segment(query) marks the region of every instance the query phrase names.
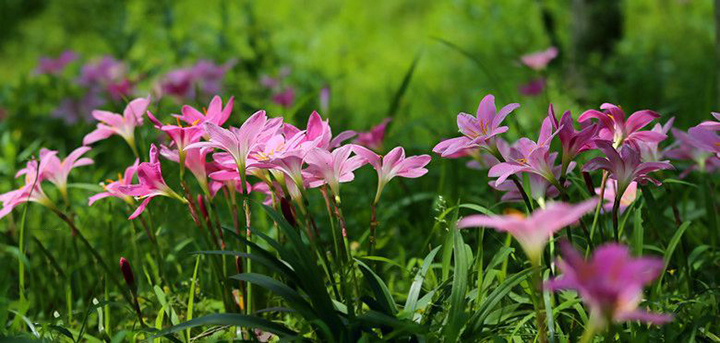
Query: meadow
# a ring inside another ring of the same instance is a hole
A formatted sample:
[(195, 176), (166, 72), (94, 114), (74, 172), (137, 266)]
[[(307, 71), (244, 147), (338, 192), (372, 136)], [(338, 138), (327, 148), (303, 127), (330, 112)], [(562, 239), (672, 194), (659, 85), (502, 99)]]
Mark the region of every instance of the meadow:
[(0, 257), (0, 337), (9, 341), (112, 342), (166, 341), (453, 342), (720, 342), (720, 197), (720, 116), (719, 17), (712, 1), (658, 0), (358, 1), (76, 1), (12, 0), (0, 3)]

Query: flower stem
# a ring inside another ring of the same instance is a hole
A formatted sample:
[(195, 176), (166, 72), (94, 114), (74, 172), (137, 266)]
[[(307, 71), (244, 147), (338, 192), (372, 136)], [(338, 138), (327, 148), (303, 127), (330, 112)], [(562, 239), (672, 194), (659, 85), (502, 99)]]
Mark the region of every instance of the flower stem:
[(547, 328), (545, 327), (546, 313), (543, 299), (542, 282), (542, 269), (538, 260), (537, 262), (532, 262), (534, 271), (533, 274), (533, 281), (531, 287), (534, 300), (534, 306), (536, 314), (536, 325), (538, 330), (539, 342), (543, 343), (547, 342)]
[(598, 222), (600, 210), (601, 210), (604, 198), (605, 190), (608, 176), (608, 172), (604, 170), (603, 174), (599, 196), (599, 200), (596, 207), (594, 216), (593, 221), (590, 232), (590, 238), (592, 239), (594, 233)]
[(371, 216), (369, 228), (369, 241), (368, 256), (373, 256), (375, 251), (376, 238), (375, 236), (378, 225), (379, 225), (376, 219), (376, 208), (377, 202), (373, 202), (371, 206)]
[(612, 210), (612, 220), (615, 239), (616, 242), (619, 242), (619, 224), (618, 215), (622, 193), (618, 193), (615, 197)]

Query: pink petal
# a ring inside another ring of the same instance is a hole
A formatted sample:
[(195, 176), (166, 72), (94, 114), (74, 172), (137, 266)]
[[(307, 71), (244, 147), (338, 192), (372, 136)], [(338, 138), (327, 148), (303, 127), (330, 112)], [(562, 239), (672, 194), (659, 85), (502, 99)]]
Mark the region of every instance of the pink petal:
[(83, 145), (89, 145), (94, 143), (98, 141), (106, 139), (115, 134), (115, 132), (108, 128), (102, 127), (98, 127), (97, 129), (86, 135), (83, 139)]
[(494, 96), (488, 93), (481, 101), (478, 108), (477, 113), (477, 119), (484, 123), (487, 125), (491, 124), (496, 114), (496, 109)]
[(134, 125), (135, 123), (139, 124), (143, 124), (143, 116), (147, 110), (150, 103), (150, 98), (149, 96), (146, 98), (140, 98), (132, 100), (126, 107), (123, 114), (125, 118), (125, 120)]
[(649, 110), (642, 110), (633, 113), (627, 120), (625, 125), (627, 133), (631, 133), (641, 129), (642, 128), (655, 119), (659, 118), (660, 116), (657, 112)]
[(145, 198), (136, 209), (130, 216), (128, 219), (131, 220), (135, 219), (137, 217), (144, 212), (145, 209), (149, 203), (153, 196), (148, 196), (150, 197)]

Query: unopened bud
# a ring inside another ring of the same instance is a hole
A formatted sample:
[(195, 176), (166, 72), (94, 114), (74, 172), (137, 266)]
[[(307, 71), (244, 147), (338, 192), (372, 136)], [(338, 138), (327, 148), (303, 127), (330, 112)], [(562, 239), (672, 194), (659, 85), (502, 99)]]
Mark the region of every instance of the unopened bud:
[(126, 258), (122, 257), (121, 256), (120, 263), (120, 268), (126, 283), (130, 289), (134, 292), (137, 290), (137, 286), (136, 286), (133, 273), (129, 262)]
[(202, 195), (198, 195), (197, 198), (198, 205), (201, 213), (206, 221), (209, 221), (209, 217), (207, 209)]
[(235, 263), (236, 265), (236, 270), (238, 274), (244, 273), (243, 272), (243, 263), (241, 257), (237, 256), (236, 259)]
[(295, 227), (297, 223), (293, 212), (292, 206), (286, 197), (282, 197), (280, 202), (281, 206), (281, 210), (283, 215), (286, 220), (291, 226)]

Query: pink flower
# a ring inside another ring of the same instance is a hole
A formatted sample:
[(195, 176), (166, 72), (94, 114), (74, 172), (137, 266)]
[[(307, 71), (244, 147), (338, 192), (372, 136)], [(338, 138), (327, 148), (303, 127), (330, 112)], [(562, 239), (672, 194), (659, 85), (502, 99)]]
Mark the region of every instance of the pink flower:
[(34, 160), (28, 162), (26, 167), (21, 170), (17, 173), (16, 177), (23, 175), (25, 176), (25, 183), (20, 188), (0, 195), (0, 200), (3, 204), (3, 208), (0, 211), (0, 219), (9, 214), (14, 208), (23, 203), (28, 202), (34, 202), (39, 203), (49, 208), (55, 208), (54, 204), (45, 194), (41, 186), (43, 179), (39, 171), (45, 169), (44, 165), (47, 160), (39, 162)]
[(222, 106), (222, 99), (218, 96), (214, 96), (207, 109), (207, 110), (204, 114), (192, 107), (187, 105), (182, 106), (182, 115), (177, 117), (181, 120), (190, 125), (201, 125), (206, 122), (210, 122), (215, 124), (221, 126), (228, 120), (233, 108), (234, 102), (234, 97), (231, 97), (226, 104), (224, 108)]
[(555, 184), (556, 180), (553, 170), (554, 168), (554, 162), (557, 156), (556, 152), (550, 153), (549, 150), (551, 140), (557, 132), (552, 133), (552, 126), (550, 118), (546, 118), (543, 123), (537, 143), (527, 138), (523, 137), (510, 149), (505, 153), (501, 152), (506, 162), (499, 163), (490, 168), (488, 175), (490, 177), (497, 177), (496, 186), (499, 185), (512, 175), (525, 172), (539, 175), (551, 182)]
[(323, 113), (327, 113), (329, 111), (330, 99), (330, 87), (326, 86), (321, 89), (319, 98), (320, 108)]
[(540, 77), (529, 81), (528, 83), (522, 84), (518, 87), (518, 91), (523, 95), (528, 96), (536, 96), (542, 93), (546, 86), (546, 80), (544, 77)]
[(600, 128), (598, 135), (599, 139), (605, 140), (611, 142), (616, 147), (618, 147), (626, 142), (636, 141), (653, 142), (659, 142), (665, 139), (666, 135), (662, 133), (653, 131), (639, 131), (653, 120), (660, 117), (659, 113), (649, 110), (642, 110), (635, 112), (626, 120), (625, 114), (620, 107), (609, 103), (605, 103), (600, 106), (605, 112), (594, 110), (585, 111), (578, 119), (579, 122), (584, 122), (594, 118), (599, 120)]
[(665, 157), (675, 160), (686, 160), (694, 162), (697, 165), (687, 169), (681, 174), (681, 178), (694, 169), (697, 168), (704, 172), (710, 172), (719, 168), (720, 168), (720, 158), (714, 155), (705, 149), (701, 143), (687, 133), (676, 129), (671, 129), (676, 139), (676, 141), (671, 148), (664, 152)]
[[(192, 149), (185, 149), (184, 154), (184, 161), (185, 165), (195, 177), (202, 190), (207, 193), (208, 189), (207, 182), (207, 176), (209, 172), (213, 172), (217, 170), (214, 164), (206, 162), (206, 157), (210, 150), (205, 148), (194, 148)], [(178, 163), (180, 162), (180, 153), (178, 149), (171, 149), (161, 144), (160, 149), (160, 154), (168, 160)]]
[(443, 141), (437, 144), (432, 151), (439, 154), (443, 157), (447, 157), (466, 149), (481, 147), (487, 147), (487, 141), (491, 138), (508, 130), (508, 126), (500, 126), (505, 117), (515, 109), (519, 107), (519, 104), (509, 104), (497, 112), (494, 101), (494, 96), (488, 95), (482, 99), (478, 108), (476, 117), (466, 113), (462, 113), (458, 114), (457, 121), (459, 129), (463, 136)]
[(172, 70), (166, 74), (164, 76), (157, 87), (161, 95), (165, 95), (167, 94), (182, 99), (190, 99), (195, 97), (195, 85), (194, 87), (195, 76), (192, 68), (181, 68), (179, 69)]
[(353, 171), (357, 169), (366, 163), (365, 159), (360, 156), (356, 156), (350, 157), (353, 147), (352, 145), (345, 145), (330, 152), (320, 148), (315, 148), (306, 153), (305, 162), (309, 165), (304, 172), (309, 188), (313, 188), (328, 184), (332, 192), (336, 197), (339, 196), (339, 191), (340, 183), (351, 182), (354, 178)]
[[(663, 159), (663, 152), (659, 148), (659, 142), (651, 141), (636, 140), (631, 142), (640, 153), (642, 162), (655, 162), (659, 161)], [(659, 133), (665, 135), (667, 138), (667, 134), (671, 129), (674, 122), (674, 118), (670, 118), (663, 126), (659, 123), (655, 124), (655, 125), (651, 131)]]
[(384, 186), (394, 177), (418, 178), (426, 174), (428, 170), (424, 168), (431, 160), (430, 155), (422, 155), (409, 157), (405, 158), (405, 150), (401, 147), (396, 147), (383, 157), (364, 147), (357, 145), (353, 145), (352, 149), (356, 154), (364, 159), (367, 163), (371, 164), (378, 174), (378, 186), (374, 203), (378, 203)]
[(139, 98), (131, 101), (126, 107), (122, 115), (100, 110), (94, 110), (91, 115), (99, 121), (95, 130), (84, 137), (83, 141), (83, 145), (89, 145), (101, 140), (105, 139), (113, 135), (120, 135), (129, 145), (134, 146), (135, 139), (134, 134), (135, 127), (143, 125), (143, 116), (147, 109), (150, 103), (150, 97), (146, 98)]
[(563, 169), (561, 173), (562, 176), (566, 175), (569, 163), (577, 157), (581, 153), (592, 148), (594, 144), (592, 140), (594, 139), (598, 128), (597, 124), (588, 125), (578, 132), (574, 128), (574, 122), (570, 111), (565, 111), (559, 122), (556, 118), (553, 105), (551, 103), (548, 110), (548, 117), (552, 122), (553, 129), (558, 131), (558, 137), (561, 143), (562, 151), (562, 161)]
[(125, 169), (124, 175), (118, 175), (118, 180), (114, 181), (110, 180), (105, 184), (101, 184), (105, 191), (94, 195), (89, 198), (88, 206), (91, 206), (98, 200), (109, 197), (115, 197), (123, 200), (129, 204), (133, 204), (133, 198), (119, 191), (119, 187), (130, 185), (138, 167), (139, 159), (136, 159), (134, 164)]
[(258, 111), (248, 118), (239, 129), (235, 128), (225, 129), (211, 122), (207, 122), (203, 125), (205, 132), (209, 138), (209, 142), (199, 142), (191, 144), (186, 148), (216, 148), (225, 151), (231, 155), (237, 167), (237, 171), (244, 176), (245, 170), (248, 165), (248, 158), (251, 152), (268, 139), (276, 134), (279, 130), (282, 123), (272, 119), (268, 121), (265, 111)]
[[(545, 199), (555, 198), (560, 195), (560, 191), (546, 179), (538, 174), (528, 173), (528, 177), (529, 187), (528, 192), (530, 197), (542, 204), (544, 204)], [(500, 200), (504, 201), (519, 202), (523, 201), (523, 197), (515, 184), (509, 180), (504, 180), (500, 185), (491, 180), (488, 184), (495, 189), (501, 191), (505, 192)], [(553, 173), (557, 179), (560, 175), (560, 166), (555, 166), (553, 169)], [(571, 162), (568, 169), (570, 172), (575, 166), (575, 162)], [(571, 183), (567, 180), (564, 186), (567, 188)]]
[(592, 210), (597, 203), (597, 199), (590, 199), (576, 205), (558, 202), (548, 204), (546, 208), (535, 210), (530, 217), (525, 217), (519, 213), (501, 216), (472, 215), (462, 219), (458, 223), (458, 228), (479, 227), (491, 227), (501, 232), (508, 232), (519, 242), (526, 255), (534, 266), (539, 266), (542, 253), (547, 242), (554, 233), (567, 226), (574, 224), (584, 215)]
[(549, 62), (556, 58), (558, 54), (558, 49), (553, 46), (545, 50), (532, 53), (521, 57), (521, 60), (523, 64), (534, 70), (540, 70), (545, 69)]
[(227, 72), (234, 67), (236, 63), (236, 59), (231, 59), (221, 65), (218, 65), (208, 60), (200, 60), (193, 66), (192, 71), (195, 79), (199, 84), (200, 89), (202, 93), (207, 95), (220, 93), (222, 90), (222, 82)]
[(559, 290), (572, 289), (578, 292), (583, 300), (590, 308), (592, 325), (601, 328), (606, 326), (608, 320), (613, 322), (640, 321), (660, 325), (673, 320), (671, 315), (649, 313), (637, 308), (642, 298), (643, 287), (657, 277), (663, 269), (663, 263), (661, 259), (653, 257), (647, 257), (635, 258), (631, 257), (627, 247), (619, 244), (606, 244), (598, 248), (589, 260), (584, 260), (581, 254), (574, 249), (569, 243), (563, 241), (561, 245), (563, 259), (558, 261), (558, 266), (562, 272), (562, 276), (551, 280), (546, 283), (545, 288), (555, 291)]
[(720, 113), (716, 112), (711, 113), (716, 120), (717, 121), (705, 121), (699, 124), (698, 126), (711, 131), (719, 131), (720, 129)]
[(606, 157), (597, 157), (587, 162), (584, 166), (583, 171), (592, 171), (600, 169), (608, 171), (612, 177), (617, 181), (617, 192), (623, 194), (633, 181), (643, 184), (650, 181), (658, 185), (662, 184), (657, 180), (651, 178), (647, 174), (654, 171), (666, 169), (673, 169), (672, 165), (667, 161), (655, 162), (641, 162), (639, 153), (629, 145), (623, 146), (619, 153), (609, 142), (603, 141), (597, 141), (596, 143), (599, 149), (605, 153)]
[(293, 87), (289, 87), (284, 90), (272, 96), (272, 101), (277, 104), (285, 108), (291, 108), (295, 98), (295, 91)]
[[(720, 130), (720, 122), (706, 121), (688, 130), (688, 132), (697, 143), (699, 147), (720, 157), (720, 136), (716, 132)], [(719, 121), (720, 121), (720, 113), (712, 112), (713, 116)]]
[[(619, 213), (623, 213), (626, 208), (632, 204), (635, 200), (637, 196), (637, 182), (633, 182), (630, 183), (620, 199)], [(616, 181), (608, 179), (606, 182), (606, 186), (604, 192), (604, 199), (610, 201), (603, 205), (603, 209), (608, 213), (612, 210), (614, 200), (616, 196)], [(596, 187), (595, 191), (598, 195), (602, 189), (600, 187)]]
[(131, 215), (129, 219), (134, 219), (142, 213), (152, 199), (157, 196), (164, 196), (176, 199), (182, 202), (187, 201), (170, 188), (163, 179), (161, 167), (158, 157), (159, 152), (156, 146), (152, 144), (150, 150), (150, 154), (149, 162), (140, 163), (137, 168), (137, 172), (139, 183), (137, 184), (121, 185), (116, 188), (121, 193), (128, 196), (132, 196), (138, 199), (144, 199), (135, 211)]
[(372, 128), (367, 132), (361, 132), (357, 134), (357, 137), (354, 141), (354, 143), (364, 146), (379, 153), (382, 149), (384, 138), (385, 138), (386, 128), (392, 119), (390, 118), (385, 118), (381, 123), (376, 126)]
[[(328, 120), (323, 121), (321, 116), (314, 110), (308, 119), (308, 120), (305, 132), (306, 132), (305, 139), (302, 143), (302, 148), (308, 150), (316, 147), (328, 150), (338, 147), (341, 143), (353, 137), (356, 133), (353, 131), (344, 131), (333, 137), (332, 131)], [(285, 128), (294, 131), (293, 126), (286, 125)]]
[(40, 58), (39, 63), (35, 71), (36, 74), (40, 74), (57, 75), (61, 73), (69, 63), (74, 61), (79, 57), (76, 53), (70, 50), (65, 50), (55, 59), (47, 57)]
[(124, 79), (126, 72), (126, 67), (123, 62), (117, 60), (111, 56), (105, 56), (99, 60), (93, 63), (88, 63), (83, 66), (81, 71), (81, 75), (78, 80), (79, 85), (90, 87), (104, 86), (112, 82), (116, 82)]
[[(81, 158), (82, 155), (91, 150), (88, 146), (83, 146), (76, 149), (68, 155), (65, 159), (61, 160), (57, 157), (57, 152), (46, 148), (41, 149), (39, 154), (42, 168), (40, 171), (42, 180), (47, 180), (54, 184), (65, 198), (67, 197), (67, 181), (69, 174), (73, 168), (93, 164), (93, 160), (89, 158)], [(24, 170), (20, 172), (26, 172)]]
[(204, 134), (204, 131), (202, 127), (195, 125), (184, 127), (181, 124), (178, 118), (178, 125), (164, 125), (149, 111), (147, 111), (148, 117), (157, 129), (166, 133), (176, 146), (180, 153), (180, 157), (184, 158), (186, 148), (189, 145), (200, 141)]

